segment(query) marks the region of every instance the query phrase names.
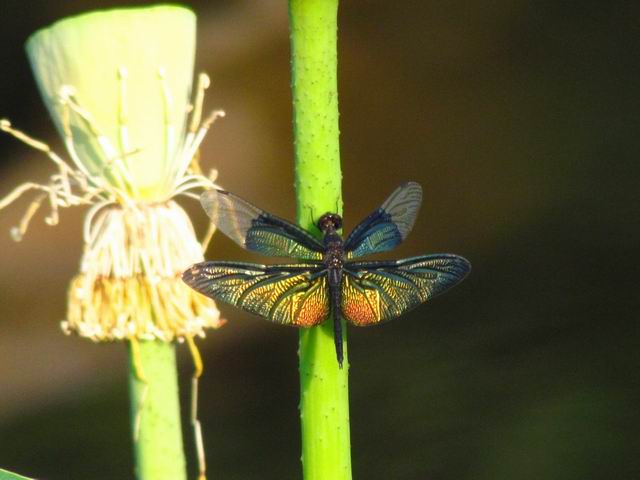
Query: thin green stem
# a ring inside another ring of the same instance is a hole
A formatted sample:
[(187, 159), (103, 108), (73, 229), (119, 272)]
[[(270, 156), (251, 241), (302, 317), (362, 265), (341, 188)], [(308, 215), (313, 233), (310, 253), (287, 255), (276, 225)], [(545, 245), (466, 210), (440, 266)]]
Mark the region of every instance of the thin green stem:
[(0, 480), (32, 480), (30, 478), (4, 470), (5, 469), (0, 469)]
[[(306, 229), (317, 232), (313, 220), (327, 211), (342, 213), (338, 113), (337, 76), (337, 20), (338, 0), (289, 0), (289, 9), (291, 31), (296, 181), (298, 223)], [(344, 368), (339, 369), (335, 352), (332, 319), (328, 319), (322, 326), (301, 330), (299, 351), (301, 396), (300, 407), (302, 435), (302, 459), (304, 480), (351, 480), (350, 434), (348, 392), (348, 364), (346, 334), (344, 338)]]
[(180, 417), (175, 348), (174, 344), (157, 341), (145, 341), (143, 342), (131, 342), (129, 348), (129, 375), (131, 407), (131, 422), (135, 451), (136, 477), (140, 480), (186, 480), (186, 471)]

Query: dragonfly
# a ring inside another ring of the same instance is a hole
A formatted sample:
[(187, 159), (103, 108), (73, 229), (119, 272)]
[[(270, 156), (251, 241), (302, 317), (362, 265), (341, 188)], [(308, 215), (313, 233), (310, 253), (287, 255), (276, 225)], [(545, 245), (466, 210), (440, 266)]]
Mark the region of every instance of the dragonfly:
[(215, 226), (242, 248), (268, 256), (293, 258), (298, 262), (269, 265), (224, 261), (208, 261), (195, 264), (184, 272), (182, 278), (190, 287), (211, 298), (233, 305), (277, 324), (306, 328), (317, 326), (332, 316), (337, 363), (342, 369), (343, 359), (342, 317), (351, 325), (362, 327), (379, 324), (397, 317), (451, 288), (463, 280), (470, 270), (470, 262), (461, 256), (450, 254), (431, 254), (396, 260), (360, 261), (360, 257), (388, 251), (400, 244), (412, 230), (422, 201), (422, 188), (418, 183), (408, 182), (399, 186), (382, 205), (360, 222), (344, 240), (340, 234), (343, 218), (336, 213), (328, 212), (319, 217), (316, 224), (323, 236), (319, 239), (297, 225), (271, 214), (224, 190), (208, 190), (201, 195), (200, 202)]

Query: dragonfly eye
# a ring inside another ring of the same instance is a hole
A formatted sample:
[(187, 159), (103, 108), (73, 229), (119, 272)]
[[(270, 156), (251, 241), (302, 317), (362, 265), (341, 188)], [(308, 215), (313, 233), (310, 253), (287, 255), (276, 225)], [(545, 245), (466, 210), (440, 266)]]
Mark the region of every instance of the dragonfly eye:
[(318, 223), (318, 227), (324, 234), (328, 229), (339, 230), (342, 226), (342, 219), (339, 215), (331, 213), (326, 213), (320, 217)]

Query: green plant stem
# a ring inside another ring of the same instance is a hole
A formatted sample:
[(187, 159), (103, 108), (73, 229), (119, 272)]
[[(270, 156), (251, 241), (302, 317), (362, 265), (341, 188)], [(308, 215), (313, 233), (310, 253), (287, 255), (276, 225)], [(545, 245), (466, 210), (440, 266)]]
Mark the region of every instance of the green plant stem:
[[(340, 213), (342, 209), (338, 114), (337, 75), (337, 20), (338, 0), (289, 0), (289, 11), (291, 30), (292, 66), (297, 207), (297, 222), (306, 229), (317, 232), (313, 220), (328, 211)], [(348, 392), (348, 364), (346, 334), (344, 337), (344, 366), (341, 370), (337, 364), (334, 342), (332, 319), (328, 319), (322, 326), (301, 330), (299, 350), (301, 395), (300, 408), (302, 436), (302, 459), (304, 480), (351, 480), (350, 434)]]
[(175, 348), (174, 344), (157, 341), (142, 341), (137, 343), (139, 355), (134, 344), (129, 344), (129, 376), (131, 407), (131, 421), (135, 452), (136, 476), (139, 480), (186, 480), (186, 473), (180, 417)]
[(5, 469), (0, 469), (0, 480), (32, 480), (30, 478), (4, 470)]

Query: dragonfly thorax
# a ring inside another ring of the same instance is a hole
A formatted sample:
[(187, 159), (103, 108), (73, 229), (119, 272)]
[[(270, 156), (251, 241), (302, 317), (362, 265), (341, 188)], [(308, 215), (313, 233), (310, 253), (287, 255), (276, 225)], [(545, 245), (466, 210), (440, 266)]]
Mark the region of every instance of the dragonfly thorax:
[(341, 273), (344, 260), (344, 247), (342, 237), (337, 232), (342, 226), (342, 219), (340, 215), (333, 213), (326, 213), (319, 218), (318, 227), (324, 234), (323, 243), (325, 250), (323, 257), (323, 263), (329, 272), (329, 281), (330, 285), (340, 285)]
[(330, 285), (339, 285), (344, 261), (344, 246), (343, 241), (340, 235), (334, 231), (327, 233), (324, 237), (323, 242), (325, 250), (323, 257), (323, 265), (327, 268), (329, 276), (329, 281)]

